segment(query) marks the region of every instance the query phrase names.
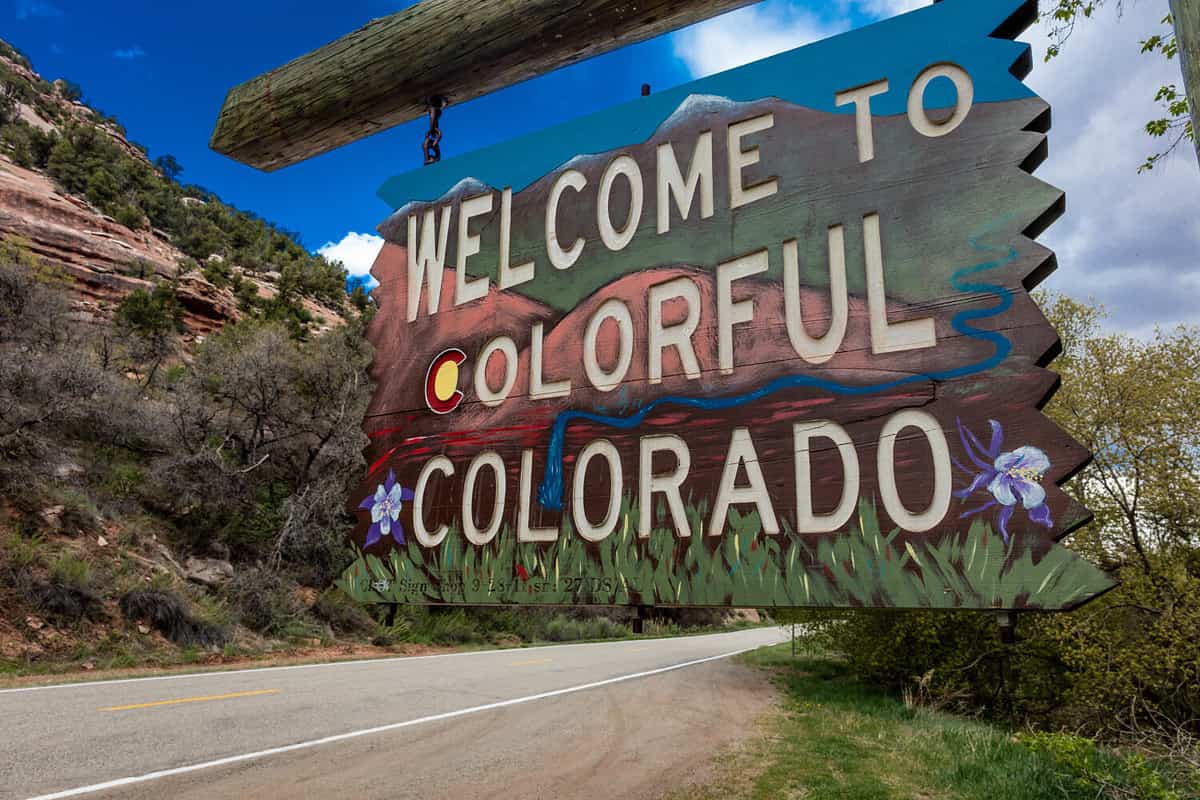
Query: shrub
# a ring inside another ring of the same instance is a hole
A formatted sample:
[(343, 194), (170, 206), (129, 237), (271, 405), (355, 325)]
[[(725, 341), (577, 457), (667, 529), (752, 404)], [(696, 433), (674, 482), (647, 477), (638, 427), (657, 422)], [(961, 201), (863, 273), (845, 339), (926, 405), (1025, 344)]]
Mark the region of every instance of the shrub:
[(18, 530), (14, 530), (5, 541), (2, 552), (9, 567), (15, 571), (26, 571), (40, 564), (42, 560), (43, 549), (45, 542), (44, 538), (40, 533), (35, 533), (29, 536), (25, 536)]
[(101, 611), (101, 598), (94, 587), (91, 567), (88, 562), (71, 554), (63, 554), (52, 564), (49, 580), (32, 581), (27, 590), (27, 598), (44, 614), (57, 622), (76, 623), (86, 618), (98, 618)]
[(461, 644), (482, 642), (484, 638), (482, 633), (472, 618), (461, 609), (447, 609), (435, 608), (427, 615), (427, 626), (422, 635), (431, 642), (441, 644)]
[(146, 220), (144, 215), (141, 210), (134, 206), (127, 204), (119, 204), (114, 211), (113, 216), (118, 223), (134, 231), (139, 230), (145, 226)]
[(329, 586), (353, 562), (354, 552), (346, 543), (351, 526), (345, 515), (345, 496), (341, 481), (319, 479), (301, 492), (285, 500), (282, 505), (283, 523), (280, 527), (272, 557), (272, 566), (277, 569), (287, 565), (301, 583), (316, 587)]
[(595, 617), (587, 619), (572, 618), (559, 614), (551, 618), (545, 626), (543, 636), (547, 641), (558, 642), (592, 640), (623, 637), (629, 634), (628, 628), (605, 617)]
[(83, 91), (79, 84), (65, 79), (58, 79), (55, 84), (61, 97), (72, 102), (81, 102), (83, 98)]
[(135, 464), (127, 463), (114, 463), (108, 467), (104, 481), (104, 486), (106, 490), (116, 497), (124, 498), (136, 495), (144, 480), (143, 470)]
[(1070, 717), (1061, 721), (1073, 726), (1082, 724), (1092, 730), (1127, 723), (1130, 716), (1146, 711), (1189, 726), (1193, 732), (1200, 732), (1200, 564), (1196, 553), (1177, 552), (1151, 556), (1152, 574), (1131, 563), (1116, 574), (1123, 584), (1095, 602), (1071, 614), (1031, 618), (1023, 645), (1052, 649), (1060, 656), (1065, 687), (1064, 697)]
[(414, 606), (401, 606), (391, 625), (381, 624), (372, 642), (381, 646), (389, 646), (402, 642), (422, 642), (438, 644), (462, 644), (483, 642), (485, 637), (472, 609)]
[[(204, 278), (210, 283), (219, 288), (227, 287), (231, 285), (234, 275), (231, 266), (223, 259), (207, 261), (202, 271)], [(191, 263), (196, 263), (193, 259)]]
[(1017, 647), (1001, 644), (997, 619), (991, 614), (975, 612), (929, 612), (876, 610), (857, 612), (805, 612), (795, 615), (810, 646), (841, 654), (854, 673), (867, 681), (899, 691), (920, 685), (922, 693), (933, 697), (939, 705), (950, 705), (961, 710), (983, 709), (998, 715), (1022, 719), (1050, 713), (1062, 704), (1067, 685), (1063, 677), (1063, 664), (1053, 648), (1040, 638), (1029, 638), (1031, 620), (1021, 622), (1022, 641)]
[(302, 610), (294, 595), (295, 585), (279, 574), (259, 567), (240, 572), (225, 588), (225, 593), (240, 623), (251, 629), (264, 634), (275, 635), (285, 635), (291, 625), (300, 619)]
[(53, 620), (60, 623), (77, 623), (86, 618), (92, 618), (98, 615), (100, 604), (99, 597), (88, 587), (81, 587), (61, 584), (53, 582), (35, 581), (28, 590), (27, 597), (38, 610)]
[(86, 560), (70, 553), (63, 553), (54, 563), (51, 568), (51, 577), (57, 583), (68, 586), (85, 587), (91, 587), (93, 577), (91, 564)]
[(122, 616), (131, 623), (144, 622), (161, 633), (174, 644), (185, 647), (220, 647), (228, 641), (228, 634), (220, 628), (197, 619), (190, 614), (184, 601), (173, 592), (156, 589), (135, 589), (122, 596), (119, 603)]
[(136, 289), (122, 300), (115, 315), (116, 326), (127, 344), (130, 355), (135, 362), (152, 365), (145, 383), (151, 385), (161, 363), (175, 348), (177, 334), (183, 331), (183, 308), (176, 296), (173, 284), (166, 282), (158, 282), (151, 291)]
[(160, 282), (150, 291), (143, 289), (136, 289), (122, 300), (116, 312), (116, 318), (118, 325), (147, 338), (155, 337), (181, 331), (183, 309), (176, 296), (174, 288), (168, 283)]
[(381, 647), (390, 647), (413, 640), (411, 624), (407, 619), (397, 618), (391, 626), (379, 625), (375, 634), (371, 639), (371, 644)]
[(18, 99), (15, 87), (8, 83), (0, 84), (0, 125), (7, 125), (17, 119), (18, 113)]
[(44, 169), (47, 165), (50, 154), (56, 142), (57, 136), (53, 131), (45, 132), (23, 121), (19, 120), (0, 127), (0, 139), (12, 160), (20, 166), (29, 169)]
[(327, 590), (319, 596), (311, 611), (319, 619), (327, 623), (334, 632), (341, 634), (353, 634), (370, 632), (376, 628), (376, 622), (362, 607), (336, 588)]
[(1020, 740), (1033, 751), (1046, 754), (1054, 761), (1061, 774), (1059, 790), (1066, 796), (1082, 790), (1090, 797), (1115, 800), (1134, 798), (1138, 800), (1185, 800), (1186, 795), (1170, 785), (1169, 779), (1141, 755), (1134, 753), (1122, 755), (1105, 750), (1093, 740), (1080, 735), (1052, 732), (1035, 732), (1021, 735)]

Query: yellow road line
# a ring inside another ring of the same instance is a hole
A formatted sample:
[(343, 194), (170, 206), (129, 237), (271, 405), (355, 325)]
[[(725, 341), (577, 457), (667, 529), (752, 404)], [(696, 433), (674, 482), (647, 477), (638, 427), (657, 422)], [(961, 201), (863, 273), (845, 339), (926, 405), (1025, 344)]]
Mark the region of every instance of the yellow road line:
[(97, 709), (103, 712), (110, 712), (131, 710), (162, 706), (221, 700), (275, 694), (279, 693), (281, 689), (267, 689), (218, 695), (203, 696), (166, 700), (136, 704), (109, 707)]
[(549, 663), (553, 660), (549, 658), (533, 660), (527, 661), (513, 662), (509, 665), (513, 666), (528, 666)]

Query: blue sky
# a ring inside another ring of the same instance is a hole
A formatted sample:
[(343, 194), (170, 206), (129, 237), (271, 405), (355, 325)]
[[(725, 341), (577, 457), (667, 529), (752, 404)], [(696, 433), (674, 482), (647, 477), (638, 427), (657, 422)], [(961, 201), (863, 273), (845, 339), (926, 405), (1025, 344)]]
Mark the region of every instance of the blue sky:
[[(208, 140), (226, 92), (236, 84), (309, 51), (380, 16), (388, 15), (412, 3), (381, 0), (343, 0), (335, 3), (306, 0), (169, 0), (7, 0), (14, 14), (2, 34), (29, 55), (38, 70), (47, 78), (66, 77), (82, 85), (88, 102), (119, 118), (133, 139), (148, 147), (153, 155), (171, 152), (185, 168), (183, 180), (202, 184), (236, 205), (251, 209), (300, 234), (306, 246), (315, 247), (353, 231), (371, 231), (389, 210), (374, 194), (385, 178), (420, 165), (425, 122), (417, 121), (279, 172), (265, 175), (208, 150)], [(689, 64), (675, 54), (675, 41), (664, 37), (603, 56), (446, 112), (443, 154), (460, 153), (638, 96), (643, 82), (660, 87), (679, 84), (693, 76)], [(836, 17), (864, 24), (870, 17), (851, 7)]]
[[(6, 33), (46, 77), (68, 77), (83, 86), (88, 102), (119, 118), (135, 140), (147, 146), (153, 155), (170, 152), (185, 166), (184, 180), (200, 183), (234, 204), (254, 210), (301, 234), (305, 244), (314, 247), (354, 230), (372, 230), (389, 210), (374, 194), (385, 177), (421, 165), (420, 142), (426, 126), (421, 120), (269, 176), (209, 151), (208, 139), (225, 94), (232, 86), (411, 3), (364, 0), (329, 2), (142, 0), (72, 2), (68, 0), (16, 0)], [(660, 86), (679, 84), (692, 76), (686, 63), (675, 56), (670, 38), (660, 38), (559, 72), (446, 112), (444, 154), (459, 153), (637, 96), (643, 81)]]
[[(365, 271), (378, 245), (372, 231), (390, 209), (374, 194), (384, 178), (420, 166), (424, 121), (416, 121), (279, 172), (264, 174), (211, 152), (206, 144), (228, 88), (411, 3), (382, 0), (237, 0), (0, 0), (9, 7), (1, 35), (28, 54), (45, 78), (65, 77), (81, 84), (89, 103), (121, 119), (132, 139), (148, 147), (152, 155), (173, 154), (185, 168), (183, 180), (203, 185), (237, 206), (252, 210), (299, 234), (303, 243), (314, 251), (326, 244), (355, 271)], [(1061, 270), (1050, 286), (1108, 304), (1118, 327), (1142, 333), (1155, 323), (1200, 322), (1200, 174), (1192, 153), (1184, 151), (1151, 175), (1138, 177), (1134, 170), (1149, 148), (1139, 129), (1153, 111), (1153, 86), (1180, 78), (1176, 66), (1158, 64), (1138, 54), (1137, 44), (1165, 14), (1166, 0), (1137, 0), (1119, 20), (1114, 12), (1080, 29), (1061, 59), (1037, 66), (1029, 83), (1055, 106), (1050, 158), (1038, 175), (1068, 190), (1069, 214), (1042, 238), (1059, 252)], [(691, 28), (603, 56), (446, 111), (444, 155), (461, 153), (636, 97), (643, 82), (662, 89), (925, 4), (922, 0), (769, 0)], [(1038, 28), (1026, 37), (1043, 53), (1045, 31)]]

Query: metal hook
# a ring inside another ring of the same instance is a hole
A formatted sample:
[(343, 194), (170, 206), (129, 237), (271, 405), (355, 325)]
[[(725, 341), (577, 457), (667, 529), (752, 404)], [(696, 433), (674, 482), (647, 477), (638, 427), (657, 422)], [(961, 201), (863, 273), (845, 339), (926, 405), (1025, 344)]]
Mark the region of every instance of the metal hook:
[(440, 119), (443, 111), (450, 103), (444, 95), (432, 95), (427, 102), (428, 113), (430, 125), (423, 144), (424, 164), (428, 165), (440, 162), (441, 154), (440, 145), (442, 137), (442, 133), (439, 128)]

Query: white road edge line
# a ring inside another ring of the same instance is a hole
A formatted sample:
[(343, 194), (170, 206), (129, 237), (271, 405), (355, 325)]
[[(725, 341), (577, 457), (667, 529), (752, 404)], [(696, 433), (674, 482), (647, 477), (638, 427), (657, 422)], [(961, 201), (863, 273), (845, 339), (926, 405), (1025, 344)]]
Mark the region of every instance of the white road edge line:
[(755, 646), (664, 667), (546, 692), (418, 718), (411, 720), (344, 733), (273, 748), (115, 780), (37, 796), (28, 800), (60, 800), (204, 770), (268, 757), (404, 728), (527, 703), (669, 672), (713, 661), (730, 658), (759, 648)]
[(269, 667), (254, 667), (232, 670), (215, 669), (207, 671), (107, 680), (86, 680), (67, 683), (0, 689), (0, 695), (7, 694), (66, 689), (103, 687), (130, 683), (163, 681), (297, 670), (328, 668), (475, 656), (536, 652), (567, 647), (584, 647), (609, 645), (644, 644), (682, 639), (695, 640), (719, 636), (729, 636), (779, 626), (765, 626), (761, 628), (750, 628), (729, 632), (680, 637), (663, 637), (651, 639), (633, 639), (561, 644), (437, 654), (421, 656), (404, 656), (337, 661)]

